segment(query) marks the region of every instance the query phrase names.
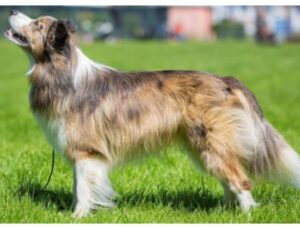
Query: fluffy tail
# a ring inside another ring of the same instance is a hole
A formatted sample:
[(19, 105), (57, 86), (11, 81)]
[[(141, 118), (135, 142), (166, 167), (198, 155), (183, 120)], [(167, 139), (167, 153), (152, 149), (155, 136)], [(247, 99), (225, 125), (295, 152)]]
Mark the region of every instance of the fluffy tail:
[(258, 143), (253, 160), (251, 164), (251, 171), (254, 175), (263, 177), (278, 181), (295, 186), (295, 187), (300, 188), (300, 157), (278, 132), (269, 124), (267, 120), (263, 119), (258, 121), (261, 122), (258, 126), (258, 134), (259, 138), (257, 143)]
[[(238, 140), (240, 147), (241, 156), (247, 161), (248, 168), (251, 174), (258, 178), (266, 178), (270, 180), (274, 180), (300, 188), (300, 157), (278, 132), (272, 126), (263, 116), (263, 115), (256, 111), (260, 109), (255, 98), (252, 93), (252, 101), (248, 98), (246, 93), (238, 92), (237, 95), (243, 106), (243, 115), (238, 116), (241, 118), (237, 132)], [(253, 106), (259, 107), (259, 109), (254, 109)]]

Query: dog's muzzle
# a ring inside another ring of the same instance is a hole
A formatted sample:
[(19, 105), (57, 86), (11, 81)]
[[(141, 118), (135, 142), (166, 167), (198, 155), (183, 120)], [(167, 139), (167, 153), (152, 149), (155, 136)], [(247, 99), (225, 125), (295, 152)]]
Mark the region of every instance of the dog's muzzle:
[(15, 10), (11, 10), (9, 18), (9, 23), (11, 27), (10, 29), (5, 32), (5, 36), (11, 41), (20, 46), (26, 47), (29, 46), (26, 36), (23, 34), (22, 30), (31, 23), (32, 19), (20, 12)]

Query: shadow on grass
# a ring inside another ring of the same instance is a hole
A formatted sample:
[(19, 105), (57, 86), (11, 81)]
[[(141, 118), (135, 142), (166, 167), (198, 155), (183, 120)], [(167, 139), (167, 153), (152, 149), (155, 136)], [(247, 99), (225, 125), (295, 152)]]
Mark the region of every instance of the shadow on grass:
[(57, 208), (60, 211), (71, 210), (72, 200), (72, 193), (61, 189), (53, 191), (49, 190), (42, 190), (42, 188), (39, 184), (33, 183), (29, 183), (21, 185), (17, 192), (17, 195), (21, 197), (24, 196), (29, 196), (32, 200), (32, 201), (37, 203), (41, 203), (47, 208), (54, 204)]
[(137, 191), (124, 194), (120, 196), (117, 200), (118, 206), (128, 206), (128, 205), (132, 206), (144, 204), (149, 204), (166, 206), (170, 207), (174, 209), (183, 209), (187, 211), (204, 210), (208, 211), (210, 209), (215, 208), (220, 205), (222, 199), (217, 196), (212, 195), (209, 191), (200, 189), (194, 190), (184, 190), (173, 192), (166, 190), (162, 189), (156, 193), (148, 193), (146, 194), (141, 192), (137, 192)]
[[(116, 200), (117, 206), (121, 207), (132, 206), (132, 207), (145, 204), (168, 206), (174, 209), (183, 209), (187, 211), (202, 210), (208, 211), (210, 209), (220, 206), (221, 198), (212, 194), (207, 190), (198, 189), (196, 190), (181, 190), (175, 192), (171, 192), (167, 190), (162, 189), (155, 193), (146, 193), (138, 191), (130, 192), (117, 196)], [(41, 203), (46, 207), (44, 208), (48, 208), (52, 205), (55, 205), (59, 211), (71, 210), (72, 200), (72, 193), (61, 189), (53, 191), (47, 190), (43, 191), (40, 185), (32, 183), (24, 184), (18, 189), (17, 195), (21, 197), (24, 196), (29, 196), (33, 202)]]

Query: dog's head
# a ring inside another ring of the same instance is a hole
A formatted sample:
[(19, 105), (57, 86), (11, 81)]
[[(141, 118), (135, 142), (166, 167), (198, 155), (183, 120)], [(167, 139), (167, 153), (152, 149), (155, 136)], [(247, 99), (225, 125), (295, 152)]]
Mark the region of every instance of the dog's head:
[(46, 57), (48, 57), (55, 53), (63, 55), (67, 53), (70, 47), (72, 40), (72, 35), (75, 31), (74, 27), (70, 21), (66, 21), (58, 20), (52, 17), (48, 16), (40, 17), (36, 19), (32, 19), (20, 12), (15, 10), (12, 10), (9, 17), (9, 23), (12, 28), (5, 32), (5, 36), (11, 41), (31, 54), (36, 61), (44, 61)]

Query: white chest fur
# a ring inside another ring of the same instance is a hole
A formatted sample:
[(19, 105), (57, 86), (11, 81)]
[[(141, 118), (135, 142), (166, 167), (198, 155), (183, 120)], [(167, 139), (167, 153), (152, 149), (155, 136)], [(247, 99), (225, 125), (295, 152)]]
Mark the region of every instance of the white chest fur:
[(50, 120), (44, 116), (38, 113), (34, 113), (34, 116), (39, 124), (43, 130), (49, 142), (56, 151), (58, 151), (63, 154), (66, 148), (67, 144), (66, 134), (63, 119), (59, 118)]

